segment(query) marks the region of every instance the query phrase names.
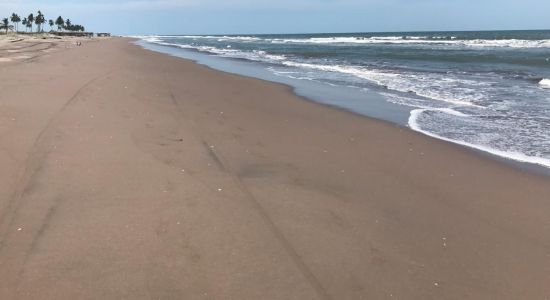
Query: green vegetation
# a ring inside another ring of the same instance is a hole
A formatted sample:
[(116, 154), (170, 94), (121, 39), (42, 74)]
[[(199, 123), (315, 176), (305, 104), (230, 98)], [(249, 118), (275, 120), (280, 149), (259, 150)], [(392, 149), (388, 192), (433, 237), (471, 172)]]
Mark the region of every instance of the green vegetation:
[[(47, 20), (44, 14), (39, 10), (36, 15), (31, 13), (26, 17), (22, 19), (18, 14), (14, 13), (8, 18), (2, 19), (0, 23), (0, 31), (5, 31), (6, 35), (10, 31), (17, 33), (19, 33), (19, 22), (24, 26), (26, 32), (44, 33), (45, 24), (49, 25), (50, 32), (54, 31), (53, 27), (57, 25), (57, 31), (80, 32), (85, 32), (85, 27), (81, 25), (75, 24), (69, 19), (64, 20), (64, 18), (60, 16), (55, 19)], [(34, 31), (33, 25), (36, 25), (36, 31)]]
[(15, 24), (15, 30), (17, 33), (18, 29), (18, 25), (20, 21), (21, 23), (21, 19), (18, 14), (13, 13), (10, 19), (11, 19), (11, 22)]
[(37, 32), (43, 32), (42, 26), (46, 21), (44, 16), (40, 10), (39, 10), (37, 15), (35, 19), (35, 23), (37, 26)]
[(60, 16), (56, 19), (55, 24), (57, 25), (58, 29), (59, 32), (63, 27), (64, 29), (65, 23), (64, 19)]
[(2, 23), (0, 25), (0, 30), (5, 30), (7, 35), (9, 29), (13, 29), (13, 25), (9, 25), (9, 21), (8, 18), (4, 18), (2, 21)]
[(32, 27), (35, 20), (34, 17), (34, 16), (32, 13), (28, 15), (27, 20), (27, 26), (30, 27), (30, 31), (32, 32), (33, 31), (33, 27)]

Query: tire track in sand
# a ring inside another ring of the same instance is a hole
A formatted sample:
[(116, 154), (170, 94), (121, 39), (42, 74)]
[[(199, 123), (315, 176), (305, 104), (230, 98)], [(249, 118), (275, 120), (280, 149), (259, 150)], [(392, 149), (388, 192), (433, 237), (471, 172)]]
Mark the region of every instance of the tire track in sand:
[[(4, 249), (6, 240), (10, 238), (10, 232), (21, 205), (21, 201), (30, 190), (30, 184), (40, 168), (44, 160), (50, 152), (44, 145), (48, 139), (47, 133), (52, 129), (55, 122), (66, 110), (70, 106), (75, 103), (81, 93), (86, 89), (99, 80), (110, 75), (114, 71), (112, 70), (104, 74), (95, 77), (89, 80), (80, 87), (62, 106), (50, 119), (34, 139), (24, 163), (24, 167), (10, 199), (0, 214), (0, 255)], [(36, 235), (35, 235), (31, 244), (35, 244)], [(39, 227), (44, 229), (44, 223)]]
[[(233, 182), (234, 184), (241, 192), (252, 207), (259, 215), (273, 235), (289, 256), (294, 264), (302, 274), (310, 285), (316, 292), (320, 299), (329, 300), (333, 299), (317, 277), (304, 261), (292, 244), (285, 236), (282, 231), (271, 218), (268, 213), (242, 180), (226, 161), (222, 155), (208, 145), (214, 145), (207, 140), (199, 131), (199, 137), (206, 149), (208, 155), (218, 166), (221, 172), (225, 173)], [(170, 86), (169, 81), (165, 80), (173, 104), (178, 112), (183, 112)], [(194, 126), (194, 122), (190, 122)], [(165, 76), (166, 79), (169, 77)]]

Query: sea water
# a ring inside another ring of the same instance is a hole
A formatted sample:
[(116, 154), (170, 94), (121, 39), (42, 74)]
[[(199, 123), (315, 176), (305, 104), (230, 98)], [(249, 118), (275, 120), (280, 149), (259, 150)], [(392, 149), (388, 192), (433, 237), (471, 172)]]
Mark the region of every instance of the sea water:
[(274, 75), (290, 79), (311, 81), (329, 88), (347, 87), (355, 89), (352, 99), (335, 103), (345, 108), (351, 108), (345, 103), (353, 101), (353, 110), (362, 114), (380, 116), (371, 110), (361, 109), (361, 102), (368, 109), (372, 93), (376, 93), (390, 105), (400, 106), (408, 111), (406, 123), (411, 129), (433, 137), (470, 147), (509, 159), (550, 167), (550, 31), (487, 31), (483, 32), (413, 32), (291, 35), (179, 36), (140, 36), (144, 42), (231, 59), (245, 60), (254, 63)]

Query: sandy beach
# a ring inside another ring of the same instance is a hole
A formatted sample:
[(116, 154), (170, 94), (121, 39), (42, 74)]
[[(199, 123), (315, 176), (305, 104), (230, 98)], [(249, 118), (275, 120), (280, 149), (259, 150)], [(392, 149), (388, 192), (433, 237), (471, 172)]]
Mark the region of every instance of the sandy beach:
[(124, 38), (85, 41), (79, 48), (71, 40), (4, 43), (0, 44), (0, 299), (550, 299), (550, 179), (492, 160), (466, 149), (421, 135), (404, 128), (330, 108), (297, 97), (285, 86), (215, 71), (185, 60), (144, 50)]

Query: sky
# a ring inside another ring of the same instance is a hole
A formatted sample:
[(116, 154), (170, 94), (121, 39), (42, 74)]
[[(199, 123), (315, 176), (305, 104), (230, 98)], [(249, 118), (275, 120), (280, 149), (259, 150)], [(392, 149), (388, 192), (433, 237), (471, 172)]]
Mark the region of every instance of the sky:
[(0, 17), (9, 17), (13, 11), (24, 17), (40, 9), (45, 14), (47, 19), (54, 19), (59, 15), (70, 18), (73, 23), (84, 25), (87, 30), (98, 32), (110, 32), (123, 35), (178, 34), (240, 34), (285, 33), (353, 32), (406, 31), (497, 30), (530, 29), (550, 29), (550, 0), (289, 0), (121, 0), (117, 1), (97, 0), (33, 0), (0, 0)]

